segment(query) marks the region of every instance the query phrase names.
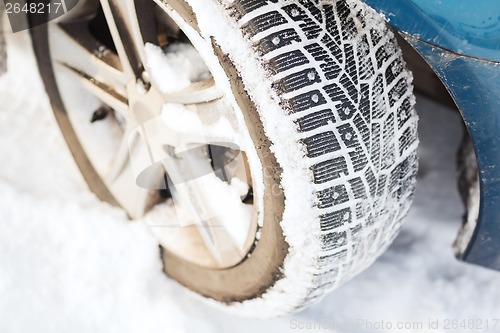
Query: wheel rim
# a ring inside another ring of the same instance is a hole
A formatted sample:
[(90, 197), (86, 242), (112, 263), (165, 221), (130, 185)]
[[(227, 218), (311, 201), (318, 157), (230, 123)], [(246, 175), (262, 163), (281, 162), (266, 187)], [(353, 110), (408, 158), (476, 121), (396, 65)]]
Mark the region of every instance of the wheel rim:
[(254, 183), (261, 180), (252, 178), (245, 152), (255, 147), (248, 144), (246, 128), (236, 117), (236, 111), (219, 90), (208, 69), (200, 80), (186, 79), (181, 68), (168, 68), (173, 79), (182, 77), (184, 84), (172, 84), (159, 80), (154, 64), (155, 60), (167, 60), (171, 47), (184, 48), (193, 54), (194, 49), (173, 19), (152, 2), (116, 1), (110, 0), (81, 4), (61, 20), (51, 22), (49, 29), (49, 41), (56, 80), (72, 126), (93, 165), (114, 197), (132, 218), (142, 218), (149, 226), (163, 247), (185, 260), (204, 267), (223, 268), (234, 266), (248, 255), (254, 242), (258, 227), (258, 210)]

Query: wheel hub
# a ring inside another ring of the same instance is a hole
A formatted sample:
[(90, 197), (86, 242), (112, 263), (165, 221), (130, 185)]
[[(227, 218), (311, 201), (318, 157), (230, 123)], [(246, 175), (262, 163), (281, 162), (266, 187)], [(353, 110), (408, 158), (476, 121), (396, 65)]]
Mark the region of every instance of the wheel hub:
[[(113, 45), (112, 49), (104, 47), (86, 28), (89, 15), (87, 6), (65, 21), (50, 22), (50, 39), (57, 81), (73, 127), (86, 153), (111, 193), (132, 218), (141, 219), (147, 223), (162, 246), (182, 258), (199, 265), (215, 268), (231, 267), (245, 258), (255, 240), (257, 225), (257, 215), (252, 198), (252, 181), (244, 151), (253, 148), (242, 145), (246, 129), (237, 119), (234, 109), (219, 90), (213, 78), (190, 82), (176, 89), (165, 89), (162, 80), (181, 80), (194, 75), (182, 73), (187, 67), (175, 65), (179, 58), (200, 59), (193, 56), (194, 48), (185, 42), (163, 43), (167, 48), (145, 43), (152, 38), (144, 35), (144, 23), (149, 19), (157, 25), (163, 24), (141, 16), (141, 10), (113, 2), (97, 10), (103, 11), (101, 28), (107, 24)], [(167, 70), (169, 75), (155, 75), (155, 70)], [(149, 58), (147, 52), (151, 52), (161, 61)], [(92, 121), (83, 121), (90, 111)], [(110, 145), (106, 153), (102, 153), (103, 146)], [(75, 96), (74, 91), (80, 91), (82, 96)], [(163, 28), (162, 35), (158, 40), (165, 40)], [(96, 17), (90, 19), (95, 26)], [(167, 192), (167, 198), (161, 196)]]

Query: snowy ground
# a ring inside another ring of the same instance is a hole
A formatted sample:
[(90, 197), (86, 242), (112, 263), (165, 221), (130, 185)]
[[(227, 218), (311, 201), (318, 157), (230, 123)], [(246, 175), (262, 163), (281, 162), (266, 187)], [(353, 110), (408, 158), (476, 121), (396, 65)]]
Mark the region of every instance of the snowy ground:
[[(500, 274), (457, 262), (453, 257), (451, 245), (460, 224), (462, 206), (456, 191), (454, 155), (462, 130), (458, 115), (423, 98), (418, 99), (417, 107), (420, 115), (421, 167), (415, 202), (402, 232), (388, 251), (370, 268), (351, 282), (302, 313), (272, 320), (252, 320), (230, 316), (199, 302), (179, 288), (162, 274), (157, 244), (144, 225), (128, 222), (123, 212), (98, 201), (87, 189), (58, 131), (41, 84), (25, 34), (10, 35), (9, 72), (0, 79), (0, 332), (221, 332), (286, 332), (313, 325), (321, 332), (439, 332), (452, 331), (467, 332), (500, 331), (500, 287)], [(456, 331), (452, 321), (446, 331), (446, 320), (455, 320), (473, 320), (471, 329), (460, 327)], [(397, 329), (398, 325), (406, 325), (410, 329)], [(485, 329), (496, 324), (496, 329)]]

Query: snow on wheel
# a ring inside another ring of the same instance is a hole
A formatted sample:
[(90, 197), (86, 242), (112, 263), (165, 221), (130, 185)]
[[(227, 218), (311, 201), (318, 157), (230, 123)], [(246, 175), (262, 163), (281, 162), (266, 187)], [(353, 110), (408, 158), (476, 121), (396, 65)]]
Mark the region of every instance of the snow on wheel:
[(417, 123), (410, 77), (393, 35), (381, 17), (363, 3), (352, 0), (327, 1), (271, 0), (167, 0), (163, 1), (141, 0), (84, 0), (69, 14), (31, 31), (41, 73), (59, 125), (88, 185), (101, 199), (122, 206), (133, 219), (145, 221), (159, 241), (166, 274), (193, 291), (236, 313), (257, 316), (275, 316), (300, 309), (347, 281), (372, 263), (388, 246), (397, 233), (412, 201), (417, 165)]

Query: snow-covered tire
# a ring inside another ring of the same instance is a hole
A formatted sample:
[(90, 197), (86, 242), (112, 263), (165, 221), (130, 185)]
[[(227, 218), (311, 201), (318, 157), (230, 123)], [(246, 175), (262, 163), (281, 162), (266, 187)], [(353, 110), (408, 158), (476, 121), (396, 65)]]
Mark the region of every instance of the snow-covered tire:
[[(299, 310), (350, 279), (367, 267), (386, 249), (397, 234), (412, 201), (417, 167), (417, 117), (415, 113), (410, 73), (406, 70), (400, 49), (382, 17), (361, 2), (353, 0), (164, 0), (164, 4), (179, 15), (186, 25), (199, 34), (204, 45), (193, 43), (196, 48), (210, 49), (219, 61), (222, 71), (214, 74), (215, 79), (230, 92), (243, 112), (264, 171), (263, 226), (246, 259), (233, 267), (222, 269), (202, 268), (163, 251), (165, 272), (184, 286), (239, 314), (267, 317)], [(40, 64), (47, 64), (45, 59), (39, 59)]]

